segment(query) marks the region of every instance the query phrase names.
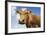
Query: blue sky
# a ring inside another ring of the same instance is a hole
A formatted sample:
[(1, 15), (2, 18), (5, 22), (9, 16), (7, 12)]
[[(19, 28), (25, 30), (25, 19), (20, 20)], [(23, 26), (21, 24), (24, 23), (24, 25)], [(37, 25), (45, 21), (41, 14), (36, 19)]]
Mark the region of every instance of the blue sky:
[(12, 28), (26, 28), (26, 26), (24, 25), (19, 24), (18, 19), (16, 17), (16, 11), (17, 9), (26, 8), (29, 10), (32, 10), (33, 13), (37, 15), (40, 15), (40, 7), (25, 7), (21, 6), (23, 7), (19, 6), (12, 6), (11, 9), (11, 24)]
[(33, 10), (31, 11), (37, 15), (40, 15), (40, 7), (25, 7), (21, 6), (23, 7), (19, 6), (16, 6), (17, 9), (26, 8), (29, 10)]

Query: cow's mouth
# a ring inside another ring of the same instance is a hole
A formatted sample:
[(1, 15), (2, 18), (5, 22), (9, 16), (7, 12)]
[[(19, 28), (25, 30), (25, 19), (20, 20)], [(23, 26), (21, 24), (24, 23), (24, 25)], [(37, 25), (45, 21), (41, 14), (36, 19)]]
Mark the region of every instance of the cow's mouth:
[(19, 21), (19, 24), (26, 24), (22, 21)]

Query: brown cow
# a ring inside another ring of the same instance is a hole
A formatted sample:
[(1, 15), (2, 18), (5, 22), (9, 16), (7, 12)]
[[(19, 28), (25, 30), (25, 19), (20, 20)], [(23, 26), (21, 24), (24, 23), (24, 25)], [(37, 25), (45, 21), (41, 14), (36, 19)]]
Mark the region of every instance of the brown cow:
[(36, 15), (31, 12), (33, 11), (25, 11), (27, 10), (23, 11), (20, 10), (16, 12), (20, 14), (20, 21), (19, 19), (21, 25), (22, 24), (26, 24), (27, 29), (28, 28), (34, 27), (37, 28), (35, 27), (40, 27), (40, 16), (36, 16)]

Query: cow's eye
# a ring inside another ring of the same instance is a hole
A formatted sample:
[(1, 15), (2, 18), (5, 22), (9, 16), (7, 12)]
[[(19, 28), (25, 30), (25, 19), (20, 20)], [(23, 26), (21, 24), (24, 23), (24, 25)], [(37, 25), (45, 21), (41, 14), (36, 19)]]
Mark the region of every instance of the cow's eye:
[(23, 22), (25, 21), (23, 20), (22, 20)]

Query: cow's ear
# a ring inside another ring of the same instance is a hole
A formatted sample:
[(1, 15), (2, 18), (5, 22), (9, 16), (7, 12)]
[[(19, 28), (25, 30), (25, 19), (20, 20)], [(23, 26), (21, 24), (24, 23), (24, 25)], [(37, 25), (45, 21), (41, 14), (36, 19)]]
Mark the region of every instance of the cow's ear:
[(19, 13), (18, 10), (15, 12)]

